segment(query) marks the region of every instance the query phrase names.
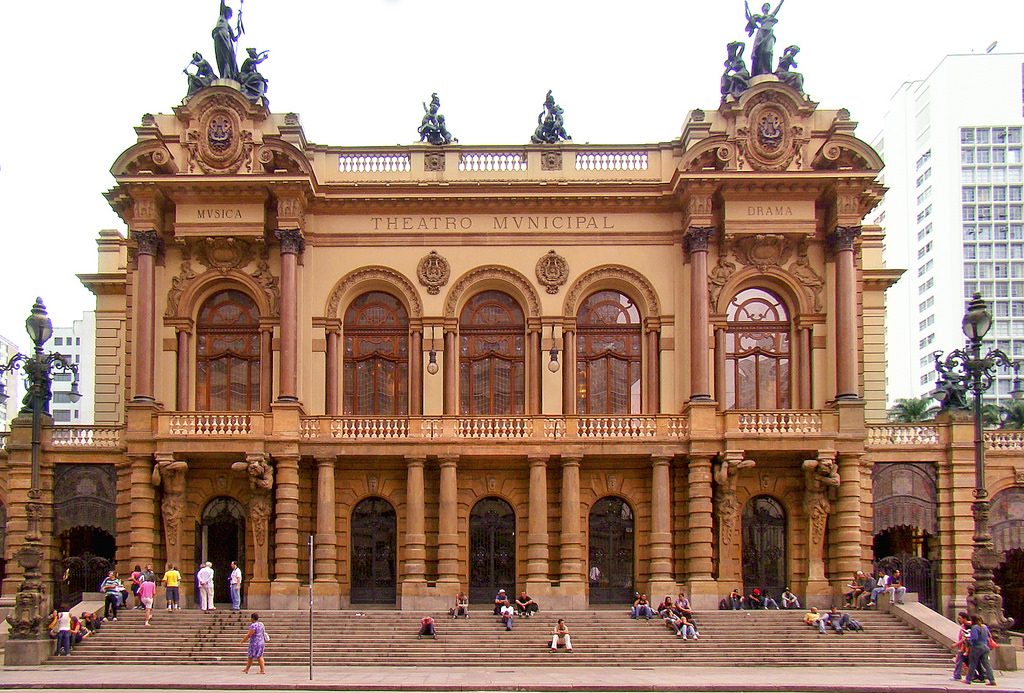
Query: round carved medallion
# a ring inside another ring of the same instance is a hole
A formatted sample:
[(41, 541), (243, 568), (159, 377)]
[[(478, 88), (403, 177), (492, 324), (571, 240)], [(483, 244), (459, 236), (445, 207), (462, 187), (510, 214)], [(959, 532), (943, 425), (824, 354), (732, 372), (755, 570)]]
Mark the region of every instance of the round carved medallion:
[(447, 260), (435, 251), (431, 251), (428, 255), (422, 258), (419, 263), (417, 269), (418, 278), (421, 284), (426, 287), (428, 294), (437, 295), (442, 287), (448, 283), (450, 276), (450, 266)]
[(546, 289), (548, 294), (557, 294), (560, 286), (566, 283), (569, 272), (567, 261), (552, 249), (546, 255), (541, 257), (536, 266), (536, 275), (538, 280)]

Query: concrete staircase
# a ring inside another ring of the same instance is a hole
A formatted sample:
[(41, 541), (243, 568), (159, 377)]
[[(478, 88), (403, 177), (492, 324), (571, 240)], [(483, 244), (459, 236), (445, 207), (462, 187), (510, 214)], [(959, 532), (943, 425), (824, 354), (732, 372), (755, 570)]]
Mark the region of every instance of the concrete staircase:
[[(949, 666), (951, 653), (886, 613), (856, 612), (866, 631), (838, 635), (832, 632), (823, 635), (802, 623), (802, 611), (716, 611), (696, 614), (701, 639), (682, 641), (659, 620), (631, 620), (625, 611), (544, 612), (529, 619), (517, 619), (513, 632), (508, 632), (490, 612), (474, 611), (469, 619), (450, 620), (446, 614), (436, 614), (438, 639), (416, 639), (421, 614), (395, 611), (320, 611), (315, 613), (313, 634), (315, 666), (400, 664), (404, 666), (626, 666), (670, 664), (676, 666), (857, 666)], [(145, 627), (142, 611), (122, 611), (118, 622), (105, 623), (100, 633), (78, 645), (70, 657), (51, 657), (51, 664), (109, 664), (111, 653), (119, 653), (118, 661), (127, 664), (243, 664), (247, 648), (240, 644), (252, 613), (221, 610), (208, 614), (187, 610), (174, 612), (156, 611), (151, 626)], [(305, 665), (308, 661), (308, 611), (272, 611), (260, 613), (271, 639), (266, 651), (267, 662), (276, 665)], [(567, 619), (575, 652), (549, 653), (551, 632), (558, 617)]]

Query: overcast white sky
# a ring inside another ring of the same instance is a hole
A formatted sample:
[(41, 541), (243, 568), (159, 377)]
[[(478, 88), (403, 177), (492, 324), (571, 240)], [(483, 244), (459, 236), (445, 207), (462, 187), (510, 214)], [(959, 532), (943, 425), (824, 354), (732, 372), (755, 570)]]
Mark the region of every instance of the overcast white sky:
[[(726, 42), (745, 38), (742, 0), (631, 0), (247, 0), (244, 4), (245, 35), (238, 45), (272, 51), (263, 67), (274, 112), (299, 112), (309, 140), (330, 145), (385, 145), (414, 142), (424, 102), (437, 90), (450, 129), (462, 144), (507, 144), (528, 142), (547, 89), (553, 89), (574, 141), (625, 144), (668, 141), (677, 137), (689, 109), (716, 109)], [(219, 0), (124, 0), (25, 2), (5, 0), (0, 31), (3, 103), (0, 115), (0, 333), (27, 347), (23, 322), (37, 294), (44, 298), (55, 324), (67, 325), (95, 303), (74, 275), (96, 271), (95, 238), (100, 228), (124, 228), (100, 195), (111, 186), (110, 165), (134, 140), (134, 127), (145, 112), (169, 112), (187, 90), (182, 70), (196, 49), (214, 63), (211, 35)], [(946, 53), (981, 52), (998, 39), (998, 52), (1022, 51), (1023, 4), (1018, 0), (980, 0), (958, 4), (912, 0), (785, 0), (776, 29), (776, 59), (786, 45), (800, 44), (799, 66), (809, 95), (826, 108), (848, 107), (865, 141), (874, 137), (890, 96), (902, 82), (925, 77)]]

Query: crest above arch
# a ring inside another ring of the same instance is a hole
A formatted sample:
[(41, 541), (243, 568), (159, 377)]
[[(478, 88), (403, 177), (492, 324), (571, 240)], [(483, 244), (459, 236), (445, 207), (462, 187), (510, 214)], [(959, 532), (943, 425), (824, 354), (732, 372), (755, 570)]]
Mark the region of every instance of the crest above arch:
[(422, 318), (422, 304), (417, 290), (405, 276), (390, 268), (382, 266), (367, 266), (349, 272), (338, 281), (328, 296), (324, 316), (330, 319), (340, 319), (340, 309), (343, 304), (348, 304), (357, 295), (368, 291), (379, 290), (397, 294), (405, 304), (411, 318)]
[(562, 315), (569, 318), (575, 317), (581, 299), (597, 290), (612, 289), (622, 291), (636, 300), (644, 318), (653, 318), (660, 317), (660, 303), (653, 285), (640, 273), (628, 267), (620, 265), (604, 265), (587, 270), (575, 280), (567, 292)]
[(796, 283), (790, 274), (776, 267), (771, 267), (761, 270), (755, 267), (744, 267), (736, 272), (721, 288), (716, 303), (711, 306), (713, 312), (723, 315), (727, 312), (728, 305), (740, 291), (750, 288), (759, 288), (777, 294), (786, 304), (789, 310), (791, 320), (802, 314), (814, 313), (813, 296), (808, 296), (808, 292), (803, 286)]
[(488, 265), (476, 268), (462, 275), (453, 285), (449, 291), (445, 303), (445, 317), (454, 319), (458, 317), (458, 312), (464, 296), (469, 290), (479, 285), (481, 288), (501, 290), (505, 288), (513, 289), (512, 293), (527, 307), (527, 317), (540, 317), (540, 300), (539, 295), (529, 280), (522, 274), (512, 268), (496, 265)]

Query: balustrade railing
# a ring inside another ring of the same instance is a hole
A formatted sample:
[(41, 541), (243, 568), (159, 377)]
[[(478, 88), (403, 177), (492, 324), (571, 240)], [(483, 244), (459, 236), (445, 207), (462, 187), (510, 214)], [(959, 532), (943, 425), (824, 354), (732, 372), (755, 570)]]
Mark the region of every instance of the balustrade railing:
[(528, 166), (526, 153), (518, 152), (465, 152), (460, 155), (458, 170), (465, 172), (519, 172), (526, 171)]
[(533, 421), (529, 418), (506, 418), (477, 417), (473, 418), (458, 419), (455, 428), (455, 432), (458, 437), (484, 439), (507, 438), (531, 438), (533, 431)]
[(657, 433), (657, 419), (653, 417), (638, 417), (587, 417), (577, 419), (577, 435), (581, 438), (642, 438), (655, 437)]
[(121, 429), (112, 427), (57, 426), (52, 429), (51, 443), (52, 447), (75, 448), (94, 448), (113, 449), (119, 447), (121, 440)]
[(202, 414), (173, 414), (168, 416), (168, 434), (179, 436), (203, 436), (207, 437), (226, 436), (240, 436), (258, 433), (253, 426), (254, 416), (250, 414), (220, 413), (206, 413)]
[(1024, 449), (1024, 431), (1018, 430), (994, 430), (984, 432), (983, 437), (986, 448), (991, 451), (1014, 450), (1020, 450)]
[(338, 156), (339, 172), (344, 173), (405, 173), (411, 171), (411, 158), (408, 154), (400, 153), (370, 153), (366, 154), (342, 154)]
[(777, 435), (820, 433), (823, 429), (822, 415), (818, 412), (794, 410), (778, 410), (766, 411), (737, 411), (732, 413), (736, 416), (736, 429), (741, 433)]
[(580, 152), (575, 155), (575, 168), (579, 171), (630, 171), (647, 170), (649, 165), (649, 156), (647, 151), (620, 151), (614, 152), (597, 151), (593, 152)]
[(924, 445), (934, 445), (940, 442), (938, 427), (934, 425), (922, 424), (869, 424), (867, 428), (867, 439), (866, 443), (868, 447), (910, 447)]

